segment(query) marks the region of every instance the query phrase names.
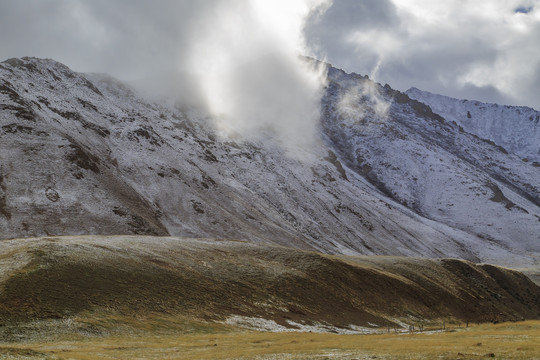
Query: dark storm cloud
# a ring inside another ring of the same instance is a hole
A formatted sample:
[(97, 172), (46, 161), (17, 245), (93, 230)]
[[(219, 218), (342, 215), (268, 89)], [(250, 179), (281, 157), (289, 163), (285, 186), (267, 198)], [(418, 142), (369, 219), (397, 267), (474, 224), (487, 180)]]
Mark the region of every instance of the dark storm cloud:
[(73, 31), (77, 26), (70, 13), (70, 1), (46, 1), (29, 0), (27, 1), (3, 1), (0, 5), (0, 36), (1, 40), (0, 55), (3, 58), (28, 55), (43, 56), (50, 54), (59, 54), (79, 43), (79, 39), (74, 35)]
[(401, 52), (397, 57), (387, 57), (384, 67), (379, 74), (379, 80), (390, 83), (394, 86), (404, 90), (412, 86), (453, 97), (505, 104), (513, 103), (514, 99), (502, 93), (492, 85), (478, 85), (465, 81), (459, 84), (460, 75), (477, 67), (493, 67), (499, 57), (496, 49), (479, 39), (473, 37), (455, 38), (446, 34), (440, 34), (435, 38), (428, 37), (422, 38), (419, 42), (409, 44), (406, 54)]
[(532, 6), (524, 7), (526, 6), (521, 6), (513, 10), (517, 13), (521, 13), (526, 14), (530, 13), (533, 9), (533, 7)]
[(498, 89), (491, 85), (479, 86), (469, 83), (465, 83), (462, 88), (455, 89), (455, 94), (460, 98), (467, 99), (471, 99), (478, 100), (484, 102), (502, 104), (507, 104), (513, 102), (513, 99), (510, 98), (501, 93)]

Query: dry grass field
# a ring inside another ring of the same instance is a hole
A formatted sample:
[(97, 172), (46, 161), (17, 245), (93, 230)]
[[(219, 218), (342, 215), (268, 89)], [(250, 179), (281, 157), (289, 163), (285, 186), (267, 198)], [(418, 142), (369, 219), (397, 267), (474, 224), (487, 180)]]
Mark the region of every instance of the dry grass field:
[(444, 332), (402, 333), (363, 335), (346, 335), (311, 333), (282, 333), (248, 332), (230, 329), (226, 331), (218, 328), (213, 332), (204, 332), (189, 334), (161, 334), (141, 333), (130, 336), (82, 337), (61, 339), (50, 342), (33, 342), (0, 344), (0, 358), (5, 359), (203, 359), (483, 359), (487, 358), (504, 359), (540, 359), (540, 321), (528, 321), (526, 322), (492, 324), (448, 329)]

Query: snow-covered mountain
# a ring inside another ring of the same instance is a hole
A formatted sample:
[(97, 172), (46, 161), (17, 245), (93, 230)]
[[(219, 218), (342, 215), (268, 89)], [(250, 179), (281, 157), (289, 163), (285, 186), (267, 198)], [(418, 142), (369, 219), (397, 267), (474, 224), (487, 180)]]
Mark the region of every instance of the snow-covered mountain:
[(437, 113), (449, 121), (454, 121), (466, 131), (483, 139), (492, 141), (506, 150), (519, 156), (526, 162), (531, 162), (540, 168), (540, 112), (528, 107), (522, 107), (493, 104), (467, 100), (460, 100), (420, 90), (416, 88), (411, 88), (405, 92), (411, 98), (422, 102), (428, 105)]
[(478, 137), (433, 112), (427, 105), (411, 99), (405, 94), (374, 83), (366, 78), (329, 67), (327, 89), (321, 103), (322, 117), (320, 141), (303, 160), (292, 158), (272, 141), (244, 141), (221, 138), (213, 131), (212, 121), (203, 111), (165, 102), (149, 102), (128, 87), (106, 75), (76, 73), (52, 60), (25, 58), (0, 62), (0, 238), (71, 234), (145, 234), (225, 238), (278, 244), (330, 253), (455, 257), (508, 264), (526, 264), (538, 262), (540, 249), (540, 168)]
[[(326, 133), (347, 165), (358, 173), (362, 173), (384, 193), (425, 217), (478, 236), (489, 242), (508, 245), (526, 251), (536, 251), (540, 243), (540, 170), (534, 163), (526, 162), (495, 144), (468, 133), (458, 125), (433, 112), (430, 107), (386, 86), (375, 85), (367, 79), (331, 69), (330, 74), (331, 83), (324, 102), (325, 111), (324, 122)], [(358, 94), (358, 102), (351, 103), (340, 100), (348, 97), (351, 92)], [(382, 114), (372, 110), (381, 107), (381, 103), (387, 103), (388, 109)]]

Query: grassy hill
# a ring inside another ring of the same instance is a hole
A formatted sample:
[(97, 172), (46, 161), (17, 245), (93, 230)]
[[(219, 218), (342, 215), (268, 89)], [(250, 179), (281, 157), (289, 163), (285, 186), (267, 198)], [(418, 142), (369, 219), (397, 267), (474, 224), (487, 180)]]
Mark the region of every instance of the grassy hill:
[(170, 330), (185, 332), (226, 329), (240, 326), (270, 330), (291, 331), (297, 330), (343, 332), (412, 325), (430, 325), (454, 322), (490, 322), (540, 318), (540, 288), (519, 272), (490, 265), (479, 265), (455, 259), (428, 259), (389, 257), (357, 257), (333, 256), (281, 247), (240, 242), (162, 237), (124, 236), (111, 237), (79, 236), (11, 240), (0, 243), (0, 336), (4, 340), (60, 334), (102, 334)]

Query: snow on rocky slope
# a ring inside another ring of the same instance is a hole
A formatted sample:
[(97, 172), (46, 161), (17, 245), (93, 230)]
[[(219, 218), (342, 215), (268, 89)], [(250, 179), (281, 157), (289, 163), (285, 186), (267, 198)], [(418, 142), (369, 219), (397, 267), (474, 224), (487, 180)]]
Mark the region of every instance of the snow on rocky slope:
[(166, 102), (148, 102), (117, 80), (104, 75), (76, 73), (52, 60), (25, 58), (0, 62), (0, 238), (72, 234), (145, 234), (227, 238), (279, 244), (331, 253), (455, 257), (508, 264), (537, 263), (540, 249), (540, 169), (467, 132), (432, 112), (427, 106), (387, 87), (382, 87), (361, 76), (329, 68), (329, 83), (322, 104), (321, 140), (304, 160), (293, 159), (271, 141), (246, 141), (220, 138), (213, 130), (211, 119), (202, 111)]
[(375, 84), (368, 79), (354, 74), (347, 74), (340, 70), (329, 69), (329, 87), (323, 102), (323, 121), (325, 132), (331, 144), (349, 168), (366, 177), (385, 194), (425, 217), (484, 239), (486, 243), (495, 243), (524, 251), (538, 251), (540, 244), (540, 169), (533, 163), (524, 162), (517, 156), (509, 153), (495, 144), (468, 133), (457, 125), (434, 112), (430, 107), (386, 86)]
[(492, 141), (506, 150), (519, 156), (526, 162), (531, 162), (540, 168), (540, 112), (528, 107), (522, 107), (483, 103), (478, 101), (460, 100), (419, 90), (414, 87), (405, 92), (411, 98), (422, 102), (428, 105), (437, 113), (449, 121), (454, 121), (466, 131), (483, 139)]

